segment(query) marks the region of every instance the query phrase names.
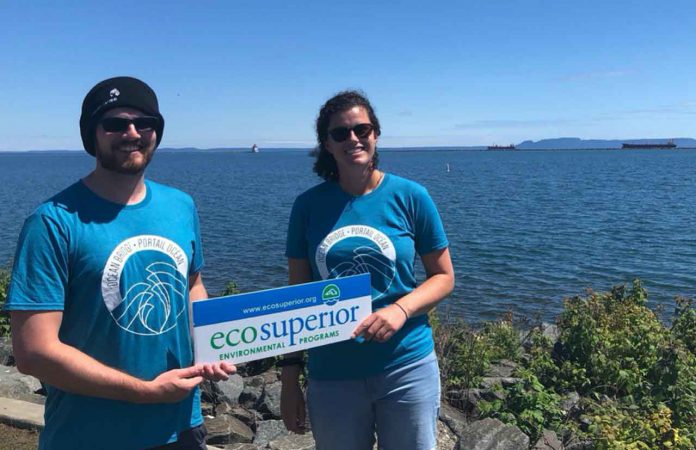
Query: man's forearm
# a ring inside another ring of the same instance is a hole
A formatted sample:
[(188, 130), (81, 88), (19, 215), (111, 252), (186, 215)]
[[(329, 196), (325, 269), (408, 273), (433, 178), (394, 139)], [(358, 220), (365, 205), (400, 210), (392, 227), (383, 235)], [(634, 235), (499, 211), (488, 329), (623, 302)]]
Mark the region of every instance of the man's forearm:
[(75, 348), (59, 341), (50, 344), (46, 344), (40, 349), (23, 354), (17, 360), (19, 370), (62, 390), (77, 394), (140, 403), (152, 402), (148, 382), (107, 366)]
[(77, 394), (140, 403), (176, 402), (184, 398), (202, 379), (202, 368), (197, 366), (180, 369), (173, 369), (159, 375), (153, 380), (143, 380), (106, 365), (74, 347), (64, 343), (59, 339), (58, 332), (62, 319), (62, 312), (56, 311), (37, 312), (29, 311), (13, 311), (11, 315), (12, 323), (12, 338), (14, 354), (18, 369), (22, 372), (33, 376), (57, 388)]

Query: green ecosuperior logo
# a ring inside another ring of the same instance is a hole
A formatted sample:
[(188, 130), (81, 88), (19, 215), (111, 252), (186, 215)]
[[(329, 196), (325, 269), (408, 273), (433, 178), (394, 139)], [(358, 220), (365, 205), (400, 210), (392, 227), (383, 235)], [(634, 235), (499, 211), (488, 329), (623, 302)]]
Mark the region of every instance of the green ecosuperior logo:
[(340, 288), (335, 284), (330, 284), (325, 286), (322, 292), (322, 301), (331, 306), (337, 303), (339, 299), (340, 295)]

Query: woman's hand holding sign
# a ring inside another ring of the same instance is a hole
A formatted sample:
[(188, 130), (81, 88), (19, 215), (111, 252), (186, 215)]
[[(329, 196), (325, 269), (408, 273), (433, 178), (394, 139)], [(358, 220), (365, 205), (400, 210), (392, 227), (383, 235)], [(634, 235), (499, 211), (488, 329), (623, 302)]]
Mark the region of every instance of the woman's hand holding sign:
[(366, 341), (374, 340), (378, 342), (385, 342), (391, 338), (398, 330), (402, 328), (409, 316), (405, 308), (396, 302), (374, 312), (363, 321), (355, 330), (352, 335), (353, 339), (361, 335)]

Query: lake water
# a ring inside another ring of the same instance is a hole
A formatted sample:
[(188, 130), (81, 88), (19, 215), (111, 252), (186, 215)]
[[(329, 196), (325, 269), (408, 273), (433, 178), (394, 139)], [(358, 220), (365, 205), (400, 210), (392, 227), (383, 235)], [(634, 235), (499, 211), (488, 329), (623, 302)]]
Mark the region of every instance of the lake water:
[[(694, 296), (696, 289), (696, 151), (683, 150), (591, 151), (420, 151), (383, 151), (380, 164), (386, 171), (415, 180), (427, 187), (440, 210), (450, 242), (457, 279), (455, 291), (446, 303), (450, 313), (470, 321), (496, 318), (507, 311), (550, 320), (562, 309), (562, 298), (583, 293), (588, 287), (600, 291), (639, 277), (648, 289), (651, 306), (662, 305), (671, 310), (675, 295)], [(257, 153), (159, 152), (148, 170), (149, 178), (180, 188), (193, 196), (199, 208), (206, 264), (203, 277), (211, 293), (220, 292), (226, 281), (235, 280), (243, 291), (275, 287), (286, 284), (285, 235), (289, 210), (296, 195), (319, 181), (310, 169), (314, 160), (301, 150)], [(42, 201), (90, 171), (95, 161), (83, 152), (54, 152), (46, 153), (0, 153), (0, 244), (0, 267), (10, 262), (23, 219)]]

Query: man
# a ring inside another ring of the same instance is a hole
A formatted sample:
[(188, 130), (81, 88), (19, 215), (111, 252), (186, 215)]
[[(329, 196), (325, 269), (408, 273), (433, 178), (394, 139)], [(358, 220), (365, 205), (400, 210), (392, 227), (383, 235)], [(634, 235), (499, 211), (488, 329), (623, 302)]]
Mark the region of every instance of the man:
[(118, 77), (99, 82), (83, 99), (80, 129), (85, 150), (96, 158), (96, 168), (91, 173), (38, 207), (25, 223), (19, 240), (7, 303), (11, 314), (14, 354), (19, 370), (41, 379), (47, 386), (45, 428), (40, 437), (41, 449), (82, 449), (205, 448), (198, 384), (205, 378), (215, 380), (226, 379), (236, 368), (227, 363), (192, 366), (189, 301), (208, 297), (200, 275), (203, 264), (197, 212), (191, 197), (177, 190), (144, 179), (144, 172), (162, 138), (164, 123), (154, 91), (142, 81), (128, 77)]

